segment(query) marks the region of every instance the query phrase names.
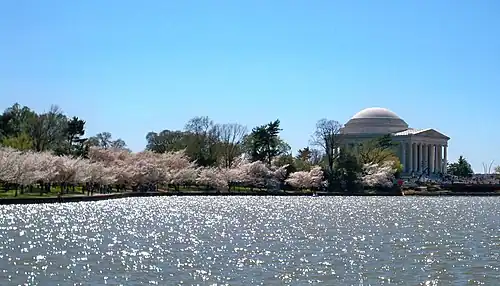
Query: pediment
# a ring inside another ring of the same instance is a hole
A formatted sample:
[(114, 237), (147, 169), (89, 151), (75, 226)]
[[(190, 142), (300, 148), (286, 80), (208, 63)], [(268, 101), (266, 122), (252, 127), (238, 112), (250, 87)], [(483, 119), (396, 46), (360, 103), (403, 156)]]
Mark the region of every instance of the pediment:
[(424, 137), (440, 139), (444, 139), (448, 140), (451, 138), (434, 129), (425, 129), (415, 133), (414, 135), (420, 137)]

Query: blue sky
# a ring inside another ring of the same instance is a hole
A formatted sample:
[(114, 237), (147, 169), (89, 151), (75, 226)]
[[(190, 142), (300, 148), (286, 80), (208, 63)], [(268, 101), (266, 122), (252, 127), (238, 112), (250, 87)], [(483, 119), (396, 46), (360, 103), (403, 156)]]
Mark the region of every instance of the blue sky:
[(145, 136), (148, 132), (183, 128), (186, 121), (195, 116), (205, 115), (217, 122), (238, 122), (251, 128), (278, 118), (282, 121), (282, 136), (295, 150), (307, 145), (317, 120), (324, 117), (344, 123), (358, 111), (366, 107), (379, 106), (391, 109), (416, 128), (434, 128), (450, 136), (449, 159), (454, 160), (463, 153), (477, 171), (482, 171), (482, 163), (494, 160), (500, 165), (500, 135), (498, 131), (500, 99), (500, 1), (425, 0), (416, 1), (295, 1), (291, 0), (213, 1), (115, 1), (19, 0), (0, 2), (0, 108), (6, 108), (17, 102), (40, 111), (47, 110), (51, 104), (57, 104), (69, 115), (86, 119), (88, 136), (105, 130), (124, 140), (134, 152), (142, 150), (146, 144)]

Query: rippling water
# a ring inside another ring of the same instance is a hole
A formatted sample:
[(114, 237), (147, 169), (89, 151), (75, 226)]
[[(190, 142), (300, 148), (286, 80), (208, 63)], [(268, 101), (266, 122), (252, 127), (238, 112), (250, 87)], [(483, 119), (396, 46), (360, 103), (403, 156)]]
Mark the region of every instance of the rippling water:
[(158, 197), (154, 198), (133, 198), (95, 202), (57, 204), (0, 206), (0, 285), (139, 285), (143, 284), (162, 285), (301, 285), (314, 284), (337, 285), (500, 285), (500, 198), (336, 197)]

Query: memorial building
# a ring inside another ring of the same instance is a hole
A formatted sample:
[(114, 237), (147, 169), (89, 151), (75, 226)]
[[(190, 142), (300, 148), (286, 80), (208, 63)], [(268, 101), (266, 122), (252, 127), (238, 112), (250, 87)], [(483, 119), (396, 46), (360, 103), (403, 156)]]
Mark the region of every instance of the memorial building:
[(361, 143), (373, 139), (389, 134), (393, 137), (393, 142), (399, 143), (396, 152), (403, 167), (403, 175), (421, 174), (423, 172), (431, 174), (446, 173), (447, 157), (447, 150), (449, 137), (432, 128), (420, 129), (412, 128), (401, 118), (396, 114), (388, 109), (375, 107), (362, 110), (354, 115), (344, 126), (340, 132), (343, 135), (342, 148), (354, 148)]

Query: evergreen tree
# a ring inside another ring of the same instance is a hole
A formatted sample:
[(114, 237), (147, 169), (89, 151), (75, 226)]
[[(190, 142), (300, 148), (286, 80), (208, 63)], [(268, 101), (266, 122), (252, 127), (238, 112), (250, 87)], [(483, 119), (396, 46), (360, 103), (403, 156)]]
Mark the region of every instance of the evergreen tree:
[(279, 138), (279, 134), (282, 129), (280, 129), (280, 123), (279, 119), (264, 125), (253, 128), (251, 132), (245, 139), (248, 151), (253, 161), (257, 161), (259, 160), (271, 164), (272, 160), (279, 155), (288, 152), (289, 147), (285, 146), (286, 144)]
[(459, 177), (468, 178), (472, 177), (473, 173), (472, 167), (471, 166), (466, 159), (462, 156), (460, 156), (457, 162), (449, 164), (447, 169), (449, 174), (452, 175)]

